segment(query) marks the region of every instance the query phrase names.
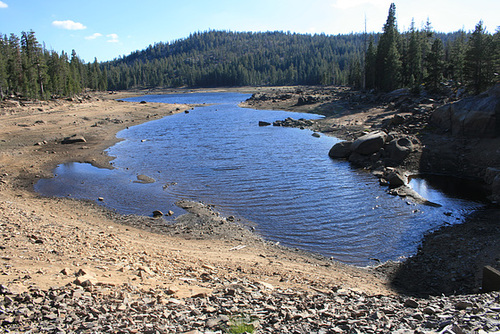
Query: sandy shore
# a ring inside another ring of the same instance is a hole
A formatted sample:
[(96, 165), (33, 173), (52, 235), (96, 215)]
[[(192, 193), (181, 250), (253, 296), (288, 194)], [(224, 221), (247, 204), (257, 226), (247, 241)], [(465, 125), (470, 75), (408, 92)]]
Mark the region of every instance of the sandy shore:
[[(162, 220), (140, 217), (124, 217), (113, 213), (90, 201), (77, 201), (65, 198), (44, 198), (33, 192), (32, 186), (38, 179), (52, 176), (52, 170), (59, 164), (67, 162), (88, 162), (100, 167), (109, 167), (111, 158), (102, 151), (117, 142), (116, 133), (121, 129), (164, 116), (190, 109), (188, 105), (170, 105), (150, 103), (128, 103), (114, 101), (133, 93), (112, 95), (102, 94), (79, 100), (34, 103), (23, 106), (4, 106), (0, 111), (0, 225), (3, 241), (0, 283), (9, 286), (14, 285), (47, 287), (64, 285), (74, 280), (74, 276), (62, 274), (61, 269), (72, 273), (81, 268), (92, 272), (97, 280), (118, 285), (132, 282), (147, 286), (180, 286), (179, 296), (205, 288), (204, 284), (194, 283), (185, 277), (198, 277), (208, 271), (217, 276), (228, 278), (244, 276), (253, 281), (263, 281), (277, 286), (292, 287), (300, 290), (327, 289), (340, 286), (373, 294), (394, 294), (384, 278), (372, 271), (323, 260), (272, 246), (256, 237), (221, 233), (221, 240), (190, 240), (158, 234), (152, 226), (161, 225)], [(87, 142), (62, 145), (61, 140), (74, 135), (83, 136)], [(193, 208), (196, 215), (203, 217), (216, 216), (212, 211)]]

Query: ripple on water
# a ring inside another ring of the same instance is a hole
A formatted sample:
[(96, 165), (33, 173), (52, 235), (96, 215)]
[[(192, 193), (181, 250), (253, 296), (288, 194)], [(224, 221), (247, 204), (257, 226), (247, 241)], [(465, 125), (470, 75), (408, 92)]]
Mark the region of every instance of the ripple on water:
[[(184, 198), (216, 204), (218, 210), (227, 215), (234, 215), (256, 223), (258, 232), (267, 238), (291, 246), (331, 256), (343, 262), (361, 265), (370, 264), (370, 258), (385, 260), (396, 259), (414, 252), (424, 233), (445, 223), (456, 223), (466, 211), (475, 208), (477, 204), (440, 195), (441, 209), (409, 204), (398, 198), (387, 195), (372, 175), (352, 168), (347, 162), (330, 160), (328, 150), (339, 140), (325, 136), (314, 138), (308, 130), (274, 127), (258, 127), (259, 120), (270, 122), (288, 117), (299, 118), (314, 118), (319, 116), (278, 111), (267, 111), (237, 108), (237, 104), (250, 96), (234, 93), (200, 94), (150, 95), (137, 98), (136, 101), (175, 103), (197, 103), (218, 104), (196, 108), (188, 114), (178, 114), (132, 127), (119, 133), (125, 140), (108, 149), (108, 154), (117, 157), (114, 161), (115, 171), (101, 170), (85, 164), (64, 164), (56, 169), (57, 178), (39, 181), (36, 188), (41, 194), (95, 199), (98, 195), (105, 198), (104, 204), (116, 209), (120, 212), (150, 215), (153, 210), (172, 211), (177, 215), (184, 212), (172, 204), (179, 199)], [(140, 173), (158, 180), (151, 184), (138, 184), (133, 182)]]

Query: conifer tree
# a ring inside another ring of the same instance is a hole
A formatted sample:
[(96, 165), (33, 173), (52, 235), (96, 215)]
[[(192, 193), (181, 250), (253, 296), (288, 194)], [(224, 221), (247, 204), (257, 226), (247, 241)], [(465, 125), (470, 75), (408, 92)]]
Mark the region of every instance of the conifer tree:
[(493, 53), (494, 50), (491, 36), (486, 33), (481, 20), (477, 25), (468, 42), (468, 46), (465, 57), (465, 73), (468, 84), (471, 87), (475, 94), (479, 94), (487, 88), (492, 83), (494, 74)]
[(426, 86), (429, 91), (434, 92), (438, 92), (440, 85), (443, 80), (443, 74), (445, 65), (444, 60), (444, 53), (443, 44), (440, 39), (436, 38), (433, 43), (430, 51), (427, 56), (428, 72), (427, 76), (425, 80)]
[(373, 36), (370, 36), (369, 44), (366, 52), (365, 67), (365, 78), (366, 88), (371, 89), (376, 88), (376, 59), (377, 55), (375, 46), (374, 45), (374, 40)]
[(394, 3), (391, 3), (389, 10), (388, 17), (383, 29), (383, 33), (380, 39), (377, 49), (376, 66), (376, 87), (384, 91), (390, 91), (400, 87), (401, 83), (401, 67), (402, 69), (401, 57), (398, 48), (399, 34), (396, 23), (396, 7)]
[(412, 19), (409, 36), (408, 48), (406, 66), (406, 84), (411, 88), (415, 90), (419, 87), (422, 82), (422, 46), (420, 37), (418, 32), (415, 27), (414, 21)]
[(464, 72), (465, 60), (466, 45), (467, 41), (467, 34), (462, 30), (458, 32), (454, 41), (450, 44), (449, 50), (447, 74), (450, 79), (454, 80), (457, 85), (463, 84), (465, 80)]

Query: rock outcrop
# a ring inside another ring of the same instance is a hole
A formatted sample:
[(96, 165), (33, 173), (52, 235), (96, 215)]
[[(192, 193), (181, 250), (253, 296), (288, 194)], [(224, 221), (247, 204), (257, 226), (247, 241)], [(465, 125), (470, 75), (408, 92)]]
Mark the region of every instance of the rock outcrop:
[(447, 104), (435, 110), (431, 118), (432, 123), (445, 130), (450, 131), (452, 135), (456, 136), (471, 137), (482, 137), (491, 138), (500, 136), (500, 84), (497, 84), (485, 93), (477, 96), (466, 98), (454, 103)]

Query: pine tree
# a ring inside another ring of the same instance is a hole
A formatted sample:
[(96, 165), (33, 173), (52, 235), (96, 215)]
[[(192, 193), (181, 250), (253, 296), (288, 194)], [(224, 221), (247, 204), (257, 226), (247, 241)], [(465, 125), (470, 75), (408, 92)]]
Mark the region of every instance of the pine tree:
[(468, 84), (475, 94), (479, 94), (492, 84), (494, 75), (493, 54), (494, 50), (491, 36), (485, 32), (482, 20), (477, 25), (468, 42), (468, 46), (465, 59), (465, 73)]
[(21, 54), (24, 92), (31, 98), (45, 98), (45, 93), (44, 87), (47, 77), (47, 67), (45, 62), (44, 53), (45, 51), (37, 40), (33, 31), (27, 33), (22, 31), (21, 40)]
[(3, 39), (0, 35), (0, 99), (3, 99), (8, 85), (7, 76), (7, 55), (8, 41), (5, 36)]
[(368, 48), (366, 53), (365, 66), (365, 81), (367, 89), (372, 89), (376, 87), (376, 59), (377, 55), (375, 46), (374, 45), (374, 39), (372, 35), (370, 37)]
[(464, 70), (465, 64), (465, 56), (466, 50), (467, 34), (462, 30), (457, 32), (457, 36), (450, 46), (447, 72), (450, 79), (454, 80), (457, 85), (463, 84), (465, 80)]
[(414, 89), (414, 90), (418, 88), (422, 82), (422, 46), (420, 37), (418, 32), (415, 27), (413, 19), (412, 22), (409, 35), (408, 49), (406, 67), (406, 82), (410, 88)]
[(398, 48), (399, 34), (396, 23), (396, 8), (394, 2), (390, 5), (388, 17), (383, 29), (383, 33), (381, 37), (377, 48), (376, 67), (376, 87), (384, 91), (389, 91), (401, 87), (401, 67), (402, 69), (401, 57)]
[(426, 86), (430, 92), (439, 92), (440, 85), (443, 80), (443, 74), (445, 66), (444, 57), (444, 53), (443, 44), (441, 40), (436, 38), (433, 43), (430, 52), (427, 56), (428, 72), (427, 76), (425, 80)]

